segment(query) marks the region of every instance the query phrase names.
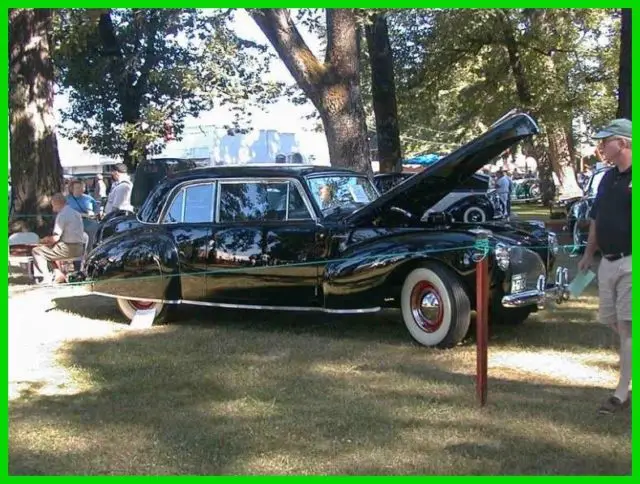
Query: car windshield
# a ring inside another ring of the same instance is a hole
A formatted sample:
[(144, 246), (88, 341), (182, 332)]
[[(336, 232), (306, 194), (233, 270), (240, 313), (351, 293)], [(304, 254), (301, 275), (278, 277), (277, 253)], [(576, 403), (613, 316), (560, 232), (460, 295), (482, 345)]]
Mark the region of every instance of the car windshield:
[(308, 178), (307, 182), (311, 192), (321, 210), (325, 213), (336, 209), (353, 210), (369, 203), (379, 197), (378, 193), (368, 178), (363, 176), (343, 175), (333, 175), (327, 176)]

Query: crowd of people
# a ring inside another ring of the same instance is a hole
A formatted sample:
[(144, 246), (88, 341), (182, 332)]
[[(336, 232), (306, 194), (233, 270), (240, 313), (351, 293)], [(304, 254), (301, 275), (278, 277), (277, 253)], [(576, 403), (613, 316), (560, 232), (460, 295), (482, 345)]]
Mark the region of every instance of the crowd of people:
[(63, 282), (67, 279), (60, 269), (50, 270), (50, 265), (56, 266), (56, 262), (80, 257), (87, 247), (92, 247), (99, 225), (99, 220), (113, 212), (122, 211), (133, 211), (131, 204), (132, 183), (126, 164), (116, 164), (111, 171), (111, 177), (113, 181), (109, 191), (102, 175), (96, 175), (94, 186), (93, 195), (87, 193), (86, 184), (83, 180), (69, 180), (63, 192), (54, 194), (51, 200), (52, 207), (55, 217), (52, 233), (40, 240), (40, 244), (32, 249), (32, 254), (34, 259), (33, 274), (36, 284), (47, 284)]

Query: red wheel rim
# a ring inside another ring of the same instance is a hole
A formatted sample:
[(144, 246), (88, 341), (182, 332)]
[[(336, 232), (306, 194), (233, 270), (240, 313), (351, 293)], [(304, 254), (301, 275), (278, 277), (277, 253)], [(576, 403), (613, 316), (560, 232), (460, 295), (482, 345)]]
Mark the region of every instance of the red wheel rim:
[(414, 287), (411, 293), (410, 301), (412, 314), (415, 322), (424, 332), (432, 333), (438, 330), (442, 325), (444, 313), (443, 308), (442, 299), (439, 292), (430, 282), (424, 281), (420, 281)]
[(131, 300), (129, 301), (132, 307), (137, 310), (144, 310), (149, 309), (155, 304), (154, 302), (150, 302), (137, 300)]

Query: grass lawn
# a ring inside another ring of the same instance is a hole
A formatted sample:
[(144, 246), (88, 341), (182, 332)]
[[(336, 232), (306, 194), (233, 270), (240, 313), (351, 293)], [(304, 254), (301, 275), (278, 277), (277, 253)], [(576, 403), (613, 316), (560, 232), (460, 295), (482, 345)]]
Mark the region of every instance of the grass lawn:
[(474, 391), (475, 349), (472, 339), (450, 351), (430, 350), (414, 344), (395, 313), (344, 317), (239, 311), (182, 309), (180, 323), (133, 331), (121, 322), (113, 301), (69, 288), (28, 290), (9, 299), (9, 436), (9, 474), (600, 474), (631, 474), (631, 413), (602, 418), (596, 414), (597, 407), (615, 385), (617, 359), (613, 334), (595, 322), (597, 302), (594, 290), (582, 299), (535, 314), (521, 327), (492, 327), (490, 340), (489, 403), (483, 410), (477, 407)]

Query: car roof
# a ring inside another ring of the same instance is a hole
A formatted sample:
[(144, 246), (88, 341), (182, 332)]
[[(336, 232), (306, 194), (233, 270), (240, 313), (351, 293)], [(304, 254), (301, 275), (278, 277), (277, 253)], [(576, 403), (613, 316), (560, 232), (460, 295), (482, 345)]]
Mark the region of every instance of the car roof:
[(245, 164), (243, 165), (229, 165), (197, 168), (175, 172), (167, 177), (173, 183), (181, 183), (187, 181), (196, 180), (200, 178), (223, 178), (246, 177), (256, 178), (301, 177), (312, 175), (348, 174), (355, 175), (360, 174), (353, 170), (335, 167), (304, 164)]

